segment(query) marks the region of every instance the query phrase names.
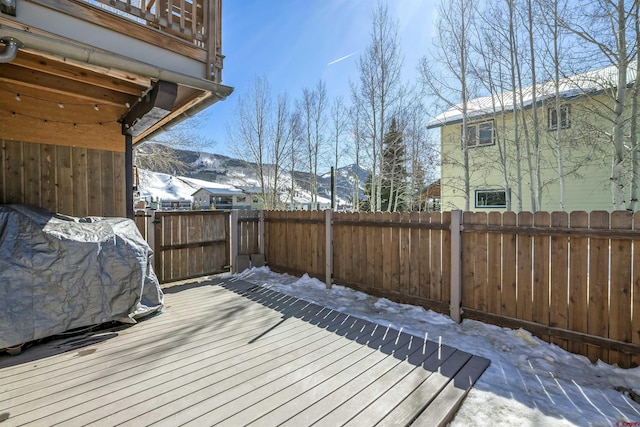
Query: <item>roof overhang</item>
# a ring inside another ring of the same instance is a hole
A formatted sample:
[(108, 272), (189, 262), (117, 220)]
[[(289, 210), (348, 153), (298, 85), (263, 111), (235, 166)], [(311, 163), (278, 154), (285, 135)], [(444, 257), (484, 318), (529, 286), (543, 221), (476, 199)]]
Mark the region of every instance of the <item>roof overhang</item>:
[[(212, 81), (183, 74), (85, 45), (79, 42), (61, 38), (51, 34), (20, 27), (16, 22), (0, 19), (0, 37), (16, 39), (22, 44), (15, 59), (9, 63), (0, 64), (0, 119), (8, 125), (3, 127), (1, 137), (5, 139), (124, 152), (121, 124), (128, 118), (138, 119), (140, 124), (132, 134), (134, 144), (165, 130), (230, 95), (234, 89)], [(164, 102), (164, 111), (145, 112), (140, 118), (140, 106), (149, 94), (162, 85), (174, 87), (175, 97), (169, 109)]]

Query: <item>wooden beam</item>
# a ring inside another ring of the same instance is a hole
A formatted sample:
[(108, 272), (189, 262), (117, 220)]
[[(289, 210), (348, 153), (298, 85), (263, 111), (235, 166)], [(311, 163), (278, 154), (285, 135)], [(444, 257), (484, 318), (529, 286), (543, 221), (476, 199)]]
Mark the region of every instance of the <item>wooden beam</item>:
[(12, 62), (12, 64), (31, 70), (37, 71), (66, 79), (117, 92), (138, 96), (148, 88), (150, 84), (149, 79), (144, 79), (144, 86), (138, 77), (124, 78), (119, 78), (102, 73), (81, 68), (74, 64), (68, 62), (20, 51), (18, 55)]
[(82, 124), (76, 125), (64, 123), (46, 123), (40, 119), (35, 119), (20, 115), (12, 116), (11, 112), (1, 109), (0, 114), (0, 123), (2, 123), (2, 130), (1, 134), (3, 139), (54, 145), (87, 148), (109, 151), (124, 152), (125, 148), (124, 139), (121, 133), (121, 127), (119, 123), (93, 124)]
[(120, 93), (71, 80), (61, 77), (23, 68), (12, 64), (4, 64), (0, 69), (0, 82), (12, 83), (21, 85), (26, 87), (38, 89), (53, 94), (72, 96), (75, 98), (93, 103), (110, 105), (115, 106), (123, 106), (127, 103), (132, 104), (136, 98), (132, 95)]
[[(86, 70), (121, 81), (125, 81), (143, 88), (147, 88), (151, 86), (152, 82), (150, 78), (133, 73), (112, 68), (95, 65), (80, 61), (30, 49), (25, 48), (20, 50), (18, 57), (23, 53), (27, 53), (44, 59), (58, 62), (68, 64), (79, 69)], [(39, 31), (35, 29), (30, 29), (34, 33), (51, 37), (51, 34), (43, 31)], [(3, 25), (3, 20), (0, 16), (0, 25)]]

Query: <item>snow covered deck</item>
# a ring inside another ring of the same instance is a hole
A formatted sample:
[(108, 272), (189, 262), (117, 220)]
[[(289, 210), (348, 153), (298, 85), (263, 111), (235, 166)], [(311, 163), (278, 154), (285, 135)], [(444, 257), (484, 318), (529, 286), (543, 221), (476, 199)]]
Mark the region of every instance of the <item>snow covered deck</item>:
[(310, 425), (409, 425), (436, 425), (446, 423), (454, 414), (471, 387), (489, 365), (489, 360), (387, 328), (234, 278), (217, 278), (213, 280), (180, 282), (165, 288), (165, 308), (161, 314), (131, 327), (114, 329), (52, 341), (28, 349), (18, 356), (0, 356), (0, 422), (3, 426), (26, 425), (168, 425)]

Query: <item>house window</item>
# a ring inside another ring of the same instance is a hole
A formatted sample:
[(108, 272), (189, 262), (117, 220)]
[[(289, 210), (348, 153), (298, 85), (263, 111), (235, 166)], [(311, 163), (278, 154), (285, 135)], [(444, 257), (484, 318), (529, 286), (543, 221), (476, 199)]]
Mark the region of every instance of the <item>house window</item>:
[(471, 124), (467, 125), (467, 147), (471, 148), (475, 147), (491, 145), (495, 144), (495, 139), (494, 120)]
[(555, 107), (547, 109), (548, 123), (548, 130), (557, 130), (558, 126), (558, 123), (560, 123), (560, 129), (565, 129), (570, 128), (570, 105), (561, 105), (558, 111)]
[(506, 208), (506, 190), (475, 190), (475, 207)]

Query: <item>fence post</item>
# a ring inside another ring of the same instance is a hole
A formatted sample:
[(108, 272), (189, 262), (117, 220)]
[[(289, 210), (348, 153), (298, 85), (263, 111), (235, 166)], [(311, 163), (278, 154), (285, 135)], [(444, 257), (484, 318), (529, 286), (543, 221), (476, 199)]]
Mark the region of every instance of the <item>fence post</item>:
[(154, 269), (158, 278), (161, 283), (165, 282), (163, 262), (164, 255), (161, 249), (163, 241), (163, 230), (164, 224), (162, 218), (162, 214), (159, 220), (156, 214), (156, 210), (153, 210), (153, 221), (152, 225), (153, 227), (150, 232), (154, 236), (153, 240), (154, 244), (152, 247), (154, 251)]
[(155, 218), (155, 210), (145, 209), (145, 218), (146, 222), (145, 226), (146, 231), (146, 235), (145, 237), (149, 246), (155, 250), (155, 234), (154, 230)]
[(265, 254), (265, 243), (264, 238), (265, 240), (264, 223), (264, 210), (260, 210), (259, 212), (258, 231), (258, 237), (259, 253), (263, 255)]
[(326, 279), (325, 281), (327, 289), (331, 289), (332, 285), (333, 267), (333, 229), (332, 225), (333, 215), (333, 209), (329, 209), (325, 211), (325, 226), (326, 256), (325, 269)]
[(451, 221), (450, 225), (451, 237), (451, 259), (450, 310), (450, 316), (455, 322), (460, 323), (461, 319), (462, 273), (461, 275), (462, 253), (462, 217), (462, 210), (455, 210), (451, 212)]
[(231, 210), (229, 218), (230, 218), (230, 255), (231, 273), (235, 274), (238, 273), (237, 259), (239, 251), (238, 238), (238, 223), (239, 215), (238, 210)]

